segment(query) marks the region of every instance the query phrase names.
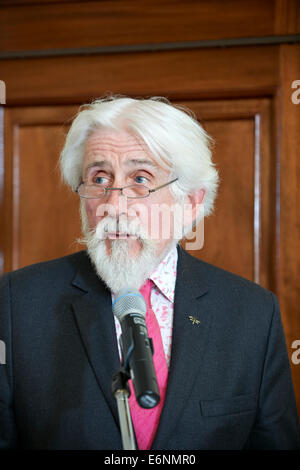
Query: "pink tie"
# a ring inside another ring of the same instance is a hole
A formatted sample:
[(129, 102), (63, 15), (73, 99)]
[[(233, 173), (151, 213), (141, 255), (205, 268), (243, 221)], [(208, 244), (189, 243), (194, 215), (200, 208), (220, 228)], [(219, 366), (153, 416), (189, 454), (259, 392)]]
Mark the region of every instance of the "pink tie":
[(161, 337), (160, 328), (155, 315), (151, 307), (151, 292), (152, 282), (149, 278), (141, 288), (140, 291), (144, 298), (147, 306), (146, 321), (149, 337), (152, 338), (154, 350), (153, 358), (160, 395), (160, 401), (158, 405), (151, 409), (145, 409), (140, 407), (136, 400), (131, 379), (129, 382), (131, 393), (129, 400), (131, 415), (136, 437), (139, 450), (149, 450), (153, 441), (159, 422), (160, 416), (164, 403), (167, 385), (168, 369)]

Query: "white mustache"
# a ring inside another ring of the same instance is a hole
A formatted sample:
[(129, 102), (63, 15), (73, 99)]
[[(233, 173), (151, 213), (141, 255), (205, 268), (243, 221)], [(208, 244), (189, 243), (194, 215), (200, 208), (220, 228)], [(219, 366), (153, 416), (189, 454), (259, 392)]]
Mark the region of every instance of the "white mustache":
[(96, 228), (95, 234), (98, 239), (107, 239), (108, 235), (112, 235), (121, 234), (123, 239), (128, 236), (132, 236), (140, 239), (144, 239), (148, 238), (146, 231), (142, 228), (138, 219), (129, 219), (125, 217), (120, 217), (117, 219), (109, 216), (99, 222)]

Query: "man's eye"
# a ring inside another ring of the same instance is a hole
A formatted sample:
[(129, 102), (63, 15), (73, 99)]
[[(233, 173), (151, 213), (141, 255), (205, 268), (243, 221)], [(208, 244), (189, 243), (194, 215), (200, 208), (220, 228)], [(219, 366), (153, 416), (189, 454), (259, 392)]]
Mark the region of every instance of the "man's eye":
[(93, 179), (93, 183), (100, 185), (107, 185), (108, 183), (108, 178), (106, 178), (102, 176), (98, 176)]
[(141, 184), (145, 184), (149, 183), (149, 182), (148, 178), (147, 178), (143, 176), (136, 176), (135, 178), (135, 182)]

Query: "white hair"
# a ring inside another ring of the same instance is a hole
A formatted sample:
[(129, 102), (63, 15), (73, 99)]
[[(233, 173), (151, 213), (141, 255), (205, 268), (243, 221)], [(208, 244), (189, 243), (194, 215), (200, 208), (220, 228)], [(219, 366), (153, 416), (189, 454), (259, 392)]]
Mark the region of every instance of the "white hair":
[(165, 168), (170, 170), (172, 176), (178, 177), (178, 181), (170, 186), (170, 190), (179, 201), (187, 195), (198, 189), (205, 189), (206, 193), (204, 201), (204, 217), (212, 211), (218, 185), (218, 174), (212, 161), (211, 150), (212, 139), (208, 135), (193, 115), (191, 111), (179, 106), (173, 105), (165, 98), (155, 97), (144, 99), (137, 99), (121, 96), (110, 96), (98, 99), (89, 104), (81, 106), (74, 120), (66, 137), (65, 144), (60, 157), (61, 172), (64, 180), (74, 191), (81, 182), (82, 165), (85, 143), (89, 135), (99, 129), (125, 130), (132, 133), (144, 141), (156, 161)]

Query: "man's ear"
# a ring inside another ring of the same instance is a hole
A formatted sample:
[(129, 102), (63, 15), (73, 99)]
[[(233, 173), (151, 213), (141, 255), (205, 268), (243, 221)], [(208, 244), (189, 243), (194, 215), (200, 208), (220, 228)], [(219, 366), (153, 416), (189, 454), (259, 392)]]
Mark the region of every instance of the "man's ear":
[(203, 215), (203, 204), (206, 192), (204, 188), (198, 189), (194, 191), (190, 194), (186, 196), (185, 200), (185, 204), (183, 222), (185, 227), (191, 225), (201, 212), (201, 210)]

